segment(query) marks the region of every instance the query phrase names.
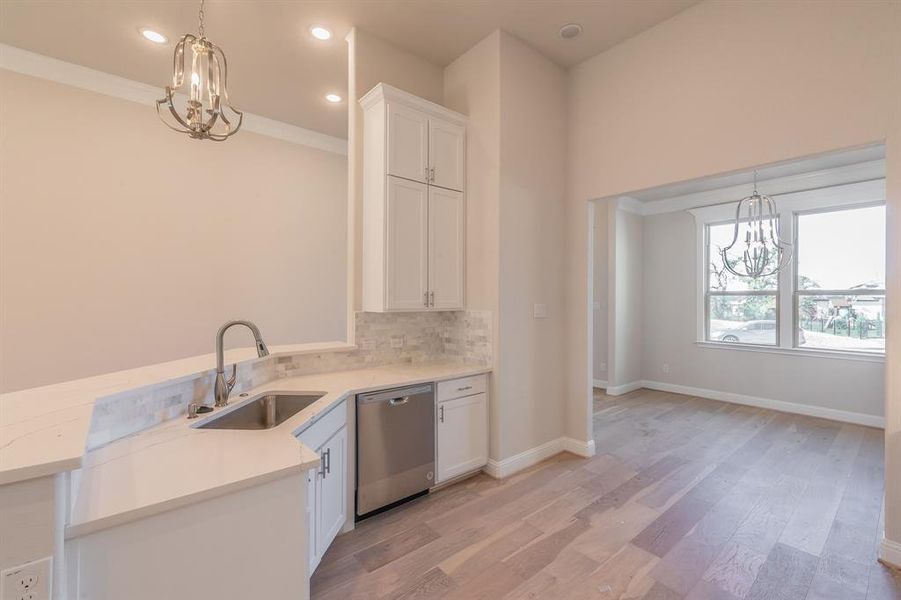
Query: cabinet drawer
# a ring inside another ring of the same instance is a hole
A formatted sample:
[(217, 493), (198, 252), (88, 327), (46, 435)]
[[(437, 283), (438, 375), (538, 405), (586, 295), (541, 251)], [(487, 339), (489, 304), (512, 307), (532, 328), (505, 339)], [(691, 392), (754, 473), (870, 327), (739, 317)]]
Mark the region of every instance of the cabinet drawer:
[(487, 374), (478, 375), (454, 380), (439, 382), (437, 385), (437, 402), (441, 402), (452, 399), (482, 393), (486, 391), (487, 385)]
[(319, 417), (316, 421), (301, 432), (297, 437), (301, 442), (313, 451), (317, 451), (333, 434), (346, 425), (347, 416), (346, 411), (346, 399), (333, 407), (325, 414)]

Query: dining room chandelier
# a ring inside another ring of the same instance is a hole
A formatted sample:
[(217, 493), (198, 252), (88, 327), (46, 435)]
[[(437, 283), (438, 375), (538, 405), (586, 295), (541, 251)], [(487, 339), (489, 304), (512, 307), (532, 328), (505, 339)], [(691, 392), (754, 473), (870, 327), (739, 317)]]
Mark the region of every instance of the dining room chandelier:
[(781, 238), (778, 212), (775, 201), (769, 196), (758, 192), (757, 185), (757, 171), (754, 171), (754, 189), (752, 194), (740, 200), (736, 209), (733, 238), (730, 244), (720, 249), (720, 254), (725, 268), (731, 273), (739, 277), (755, 279), (774, 275), (790, 263), (792, 252), (792, 246)]
[[(224, 141), (240, 129), (243, 119), (243, 113), (231, 106), (228, 98), (227, 83), (228, 68), (225, 55), (221, 48), (206, 38), (204, 28), (204, 0), (200, 1), (198, 34), (184, 34), (174, 48), (172, 84), (165, 87), (166, 97), (156, 101), (157, 112), (164, 124), (178, 132), (188, 134), (190, 138)], [(176, 104), (183, 106), (180, 111)]]

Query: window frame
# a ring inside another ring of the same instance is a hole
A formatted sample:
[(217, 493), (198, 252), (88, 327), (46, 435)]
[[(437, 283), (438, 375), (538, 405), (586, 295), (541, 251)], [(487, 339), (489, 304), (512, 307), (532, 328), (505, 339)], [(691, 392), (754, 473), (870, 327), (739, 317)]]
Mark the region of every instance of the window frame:
[[(704, 295), (703, 320), (704, 334), (701, 341), (711, 343), (722, 344), (730, 346), (749, 346), (765, 348), (780, 348), (781, 320), (780, 294), (782, 279), (780, 275), (777, 279), (775, 290), (711, 291), (710, 286), (710, 228), (731, 222), (719, 220), (704, 223), (703, 227), (704, 235), (704, 252), (703, 257), (704, 280), (702, 292)], [(772, 296), (775, 300), (775, 319), (776, 323), (775, 340), (773, 344), (761, 344), (715, 341), (710, 339), (710, 304), (713, 296)]]
[[(799, 309), (801, 296), (848, 296), (863, 295), (882, 296), (884, 306), (886, 294), (885, 288), (877, 289), (867, 289), (865, 294), (860, 294), (851, 289), (825, 289), (813, 288), (809, 290), (800, 289), (799, 254), (800, 240), (798, 234), (800, 219), (803, 216), (883, 206), (887, 203), (883, 200), (874, 202), (856, 203), (849, 205), (838, 205), (793, 211), (792, 216), (792, 238), (794, 242), (793, 246), (792, 267), (792, 296), (791, 300), (793, 328), (792, 335), (792, 348), (801, 351), (812, 350), (799, 345), (799, 334), (801, 330)], [(884, 356), (885, 351), (850, 350), (832, 349), (816, 349), (827, 352), (837, 352), (858, 355), (869, 355)]]
[[(772, 345), (714, 341), (709, 340), (709, 300), (711, 293), (709, 289), (709, 227), (733, 221), (737, 201), (689, 209), (695, 220), (697, 229), (696, 344), (702, 347), (801, 356), (814, 356), (866, 362), (884, 362), (885, 351), (877, 351), (807, 348), (798, 345), (798, 301), (799, 293), (797, 239), (798, 219), (799, 215), (885, 205), (885, 179), (882, 177), (853, 183), (820, 187), (771, 195), (777, 202), (782, 237), (792, 245), (792, 257), (787, 267), (779, 272), (776, 291), (776, 344)], [(750, 185), (746, 191), (740, 186), (721, 191), (737, 199), (750, 194)], [(714, 295), (751, 295), (746, 292), (725, 292)], [(817, 290), (817, 295), (824, 295), (837, 290)], [(872, 290), (873, 295), (884, 295), (884, 290)], [(757, 295), (772, 295), (771, 291)], [(846, 290), (838, 290), (840, 296)]]

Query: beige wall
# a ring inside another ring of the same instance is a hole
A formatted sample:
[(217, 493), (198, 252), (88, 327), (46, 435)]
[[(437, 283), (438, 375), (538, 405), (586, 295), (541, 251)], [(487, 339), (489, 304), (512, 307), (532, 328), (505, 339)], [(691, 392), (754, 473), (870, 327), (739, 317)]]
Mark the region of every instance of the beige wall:
[(643, 312), (643, 291), (644, 257), (643, 220), (641, 216), (616, 206), (616, 202), (609, 202), (610, 216), (614, 226), (611, 232), (613, 240), (613, 266), (609, 278), (613, 293), (613, 299), (608, 317), (608, 355), (610, 366), (609, 388), (634, 384), (642, 379), (642, 338), (644, 325)]
[[(165, 129), (149, 106), (7, 71), (0, 71), (3, 176), (0, 202), (0, 390), (9, 391), (212, 352), (217, 327), (232, 317), (256, 320), (269, 344), (345, 340), (346, 157), (243, 131), (224, 144), (194, 141)], [(229, 345), (249, 345), (245, 333), (231, 333)]]
[[(563, 373), (564, 293), (563, 262), (567, 100), (565, 71), (510, 34), (500, 33), (500, 121), (499, 302), (497, 319), (499, 323), (498, 353), (495, 360), (500, 370), (499, 379), (507, 411), (500, 451), (505, 458), (560, 437), (563, 432), (565, 403), (560, 395), (564, 386)], [(547, 304), (547, 319), (533, 319), (533, 305)]]
[[(885, 465), (885, 538), (896, 543), (896, 550), (891, 559), (896, 566), (901, 567), (901, 554), (897, 549), (901, 543), (901, 326), (893, 325), (887, 328), (886, 390), (885, 413), (886, 448)], [(896, 69), (889, 77), (889, 82), (894, 84), (894, 110), (887, 143), (887, 173), (886, 184), (887, 214), (887, 291), (886, 320), (892, 323), (901, 323), (901, 69)], [(901, 57), (901, 35), (897, 35), (894, 56)], [(901, 62), (896, 60), (896, 67)]]
[[(587, 305), (587, 200), (882, 140), (889, 134), (889, 114), (901, 101), (895, 82), (899, 66), (898, 33), (901, 29), (901, 2), (741, 2), (706, 1), (572, 69), (569, 78), (570, 107), (567, 311), (567, 373), (568, 391), (567, 432), (574, 437), (590, 436)], [(897, 476), (897, 458), (890, 458), (889, 491), (887, 506), (901, 506), (901, 476)], [(901, 515), (891, 510), (886, 521), (891, 539), (901, 540)], [(890, 329), (888, 370), (897, 369), (892, 336)], [(889, 168), (889, 190), (897, 190), (898, 166)], [(889, 381), (889, 404), (897, 403), (899, 394)], [(889, 408), (890, 431), (901, 424)], [(895, 279), (899, 269), (889, 269)], [(890, 148), (899, 142), (889, 139)]]
[[(467, 133), (466, 254), (466, 307), (476, 310), (490, 310), (495, 317), (498, 313), (499, 263), (499, 200), (500, 178), (499, 170), (500, 128), (500, 32), (493, 32), (444, 69), (444, 94), (446, 106), (469, 116)], [(500, 456), (500, 441), (504, 416), (499, 389), (500, 366), (496, 360), (490, 381), (489, 426), (489, 457), (496, 459)], [(493, 354), (498, 357), (499, 319), (492, 318)]]
[(610, 202), (595, 202), (593, 210), (594, 217), (593, 224), (593, 243), (592, 333), (593, 363), (592, 377), (595, 382), (602, 381), (607, 381), (609, 372), (608, 355), (609, 283), (608, 279), (609, 269), (608, 261), (610, 255), (608, 241), (610, 237), (608, 233)]
[[(495, 31), (445, 69), (445, 97), (450, 108), (469, 114), (467, 230), (467, 306), (495, 310), (494, 366), (491, 402), (491, 459), (502, 460), (560, 437), (563, 429), (564, 405), (562, 398), (563, 270), (562, 262), (566, 119), (565, 72), (512, 35)], [(533, 319), (533, 304), (547, 304), (547, 319)]]
[(441, 105), (443, 98), (443, 72), (442, 68), (403, 50), (363, 30), (356, 28), (348, 35), (349, 77), (348, 187), (351, 204), (351, 227), (354, 232), (353, 240), (349, 250), (354, 256), (353, 266), (350, 270), (349, 280), (355, 290), (354, 306), (358, 311), (362, 306), (362, 196), (363, 114), (358, 100), (379, 83), (385, 83)]

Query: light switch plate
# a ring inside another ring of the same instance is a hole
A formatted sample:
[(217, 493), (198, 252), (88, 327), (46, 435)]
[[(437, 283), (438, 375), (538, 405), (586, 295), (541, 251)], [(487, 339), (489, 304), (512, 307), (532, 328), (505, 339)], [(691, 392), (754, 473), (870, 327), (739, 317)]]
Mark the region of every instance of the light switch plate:
[(533, 311), (533, 317), (536, 319), (542, 319), (547, 318), (548, 314), (547, 305), (545, 304), (534, 304)]
[(52, 557), (48, 557), (8, 569), (0, 573), (0, 600), (49, 600), (51, 589), (51, 579)]

